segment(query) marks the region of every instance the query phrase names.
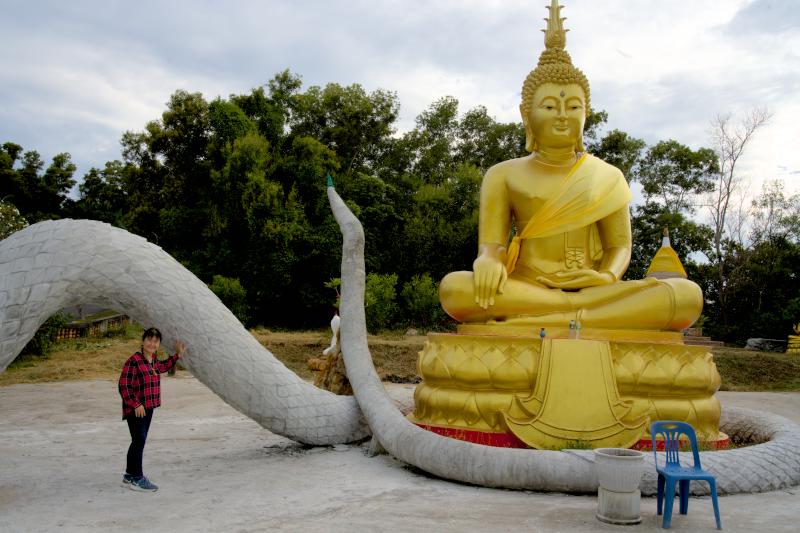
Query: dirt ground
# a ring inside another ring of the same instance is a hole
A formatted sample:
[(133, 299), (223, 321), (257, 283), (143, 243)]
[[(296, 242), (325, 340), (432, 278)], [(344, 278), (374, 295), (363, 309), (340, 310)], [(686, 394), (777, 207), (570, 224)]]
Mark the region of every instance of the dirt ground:
[[(642, 499), (643, 524), (635, 526), (611, 526), (595, 520), (596, 497), (499, 490), (468, 486), (429, 477), (387, 456), (367, 457), (365, 445), (306, 447), (270, 433), (232, 409), (193, 377), (164, 378), (163, 407), (156, 412), (145, 454), (145, 472), (161, 489), (153, 494), (134, 492), (120, 484), (129, 440), (125, 423), (120, 418), (120, 404), (114, 381), (83, 381), (0, 387), (0, 531), (38, 532), (67, 531), (170, 531), (213, 531), (236, 532), (265, 531), (410, 531), (417, 532), (514, 531), (661, 531), (653, 497)], [(720, 497), (723, 526), (727, 531), (796, 531), (800, 513), (800, 488), (763, 494)], [(719, 393), (722, 403), (772, 411), (800, 422), (800, 393), (724, 393)], [(672, 531), (713, 531), (714, 523), (710, 499), (692, 499), (687, 516), (673, 515)], [(397, 385), (392, 393), (407, 397), (414, 386)]]

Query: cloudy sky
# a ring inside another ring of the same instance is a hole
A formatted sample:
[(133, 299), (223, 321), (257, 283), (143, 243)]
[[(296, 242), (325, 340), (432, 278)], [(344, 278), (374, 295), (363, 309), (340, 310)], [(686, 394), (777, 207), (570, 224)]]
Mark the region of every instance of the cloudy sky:
[[(287, 67), (302, 76), (305, 86), (335, 82), (396, 91), (402, 104), (400, 130), (411, 128), (415, 116), (440, 96), (452, 95), (460, 101), (462, 111), (483, 104), (498, 121), (518, 120), (519, 86), (541, 53), (546, 0), (238, 0), (234, 1), (0, 0), (0, 143), (10, 141), (40, 152), (47, 162), (57, 152), (71, 152), (80, 177), (92, 167), (120, 157), (119, 139), (125, 130), (142, 130), (147, 121), (160, 117), (171, 94), (178, 89), (203, 93), (207, 99), (248, 92)], [(563, 0), (569, 31), (567, 49), (591, 82), (593, 107), (608, 111), (610, 125), (651, 142), (672, 138), (694, 147), (709, 145), (709, 122), (719, 113), (742, 114), (758, 105), (774, 113), (769, 125), (760, 131), (741, 164), (746, 174), (756, 180), (783, 179), (790, 191), (800, 190), (800, 151), (796, 134), (800, 113), (800, 17), (795, 0)]]

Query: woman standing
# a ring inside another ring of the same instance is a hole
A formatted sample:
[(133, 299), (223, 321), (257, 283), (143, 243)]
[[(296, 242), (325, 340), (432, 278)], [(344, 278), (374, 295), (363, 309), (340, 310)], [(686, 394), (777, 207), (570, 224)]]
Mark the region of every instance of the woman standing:
[(173, 368), (185, 350), (185, 344), (179, 340), (175, 342), (176, 353), (164, 361), (158, 361), (157, 354), (162, 337), (161, 332), (155, 328), (148, 328), (143, 332), (141, 349), (125, 361), (119, 381), (119, 390), (123, 404), (123, 419), (127, 421), (131, 437), (131, 442), (127, 454), (127, 465), (123, 480), (123, 484), (129, 484), (131, 489), (150, 492), (155, 492), (159, 488), (143, 475), (142, 464), (143, 452), (154, 409), (160, 406), (160, 374), (168, 371)]

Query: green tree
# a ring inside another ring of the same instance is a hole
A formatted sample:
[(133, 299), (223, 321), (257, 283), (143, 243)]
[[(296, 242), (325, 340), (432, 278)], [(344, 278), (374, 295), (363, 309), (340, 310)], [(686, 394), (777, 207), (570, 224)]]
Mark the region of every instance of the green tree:
[(371, 171), (377, 166), (391, 139), (399, 110), (399, 103), (395, 93), (379, 90), (368, 94), (358, 83), (345, 87), (332, 83), (322, 88), (314, 85), (304, 92), (292, 96), (292, 111), (290, 121), (292, 137), (312, 137), (334, 152), (344, 172), (348, 174), (355, 171)]
[[(797, 274), (800, 270), (800, 235), (797, 228), (797, 219), (800, 212), (800, 194), (786, 197), (782, 182), (766, 182), (761, 194), (752, 202), (753, 221), (751, 237), (745, 244), (726, 238), (722, 243), (720, 260), (705, 265), (708, 283), (706, 288), (707, 312), (711, 318), (706, 329), (717, 338), (730, 342), (743, 343), (750, 337), (762, 337), (783, 338), (797, 322), (800, 315), (800, 287), (797, 282)], [(719, 267), (724, 271), (724, 277), (719, 276)], [(720, 285), (719, 279), (724, 279), (724, 285)]]
[(222, 272), (247, 282), (250, 278), (241, 268), (246, 259), (242, 257), (243, 251), (249, 248), (252, 235), (246, 212), (254, 207), (245, 203), (245, 192), (261, 186), (265, 185), (267, 170), (272, 160), (271, 147), (267, 140), (259, 133), (249, 132), (227, 144), (220, 150), (221, 168), (211, 170), (211, 184), (206, 223), (202, 231), (205, 262), (203, 274), (207, 276), (214, 272)]
[(13, 204), (0, 200), (0, 240), (4, 239), (13, 233), (21, 229), (25, 228), (28, 224), (24, 217), (21, 216), (19, 212)]
[(427, 272), (414, 276), (404, 284), (401, 293), (403, 305), (404, 322), (409, 325), (425, 328), (430, 328), (443, 323), (447, 318), (439, 302), (438, 285)]
[(605, 111), (600, 110), (591, 112), (587, 118), (584, 130), (584, 146), (587, 151), (621, 170), (628, 181), (635, 179), (641, 157), (646, 144), (643, 140), (633, 137), (623, 131), (616, 129), (606, 132), (604, 127), (607, 123), (608, 116)]
[[(713, 318), (707, 328), (715, 338), (742, 344), (750, 337), (784, 338), (791, 330), (791, 325), (797, 323), (800, 310), (800, 290), (797, 283), (797, 273), (800, 269), (800, 245), (781, 235), (775, 235), (756, 244), (750, 249), (743, 249), (737, 244), (727, 240), (723, 258), (726, 274), (726, 291), (729, 297), (726, 303), (728, 318), (727, 322), (721, 320), (720, 287), (715, 284), (716, 276), (709, 276), (712, 283), (707, 295), (709, 312)], [(710, 266), (713, 272), (716, 264)]]
[(209, 142), (215, 146), (213, 151), (218, 151), (233, 142), (237, 139), (257, 130), (256, 124), (251, 120), (242, 108), (233, 101), (227, 101), (217, 98), (208, 105), (209, 125), (210, 129), (209, 136)]
[(453, 178), (440, 184), (423, 184), (414, 192), (412, 209), (407, 215), (403, 236), (397, 246), (401, 253), (401, 260), (397, 262), (398, 271), (404, 279), (409, 279), (422, 270), (429, 272), (436, 280), (453, 270), (470, 268), (477, 252), (478, 240), (478, 209), (480, 185), (483, 174), (472, 165), (463, 165), (457, 169)]
[[(405, 221), (404, 214), (396, 208), (396, 199), (398, 195), (396, 189), (379, 178), (362, 172), (349, 177), (343, 177), (340, 191), (353, 205), (364, 228), (365, 234), (365, 257), (368, 271), (377, 272), (388, 272), (396, 269), (397, 250), (392, 246), (387, 246), (387, 243), (397, 243), (402, 237), (402, 229)], [(337, 240), (330, 245), (339, 245)]]
[(123, 154), (127, 163), (135, 166), (126, 177), (126, 190), (129, 194), (131, 207), (124, 219), (124, 226), (154, 241), (191, 266), (202, 264), (204, 245), (198, 226), (207, 220), (210, 185), (210, 161), (208, 148), (211, 135), (209, 105), (200, 94), (179, 90), (173, 94), (161, 119), (149, 122), (142, 133), (126, 133), (123, 137)]
[(694, 196), (714, 190), (714, 180), (719, 168), (717, 157), (713, 150), (706, 148), (694, 150), (673, 140), (660, 142), (649, 148), (640, 163), (636, 179), (642, 186), (646, 201), (659, 203), (671, 213), (693, 212), (695, 207)]
[(750, 237), (752, 242), (757, 244), (778, 237), (784, 238), (800, 243), (800, 192), (790, 196), (786, 195), (784, 182), (780, 180), (770, 180), (763, 184), (761, 194), (752, 201), (752, 208), (753, 220)]
[(479, 106), (466, 112), (460, 120), (456, 129), (456, 144), (454, 158), (459, 164), (471, 164), (484, 172), (493, 165), (505, 160), (521, 157), (527, 154), (524, 145), (525, 134), (521, 123), (499, 123), (489, 116), (487, 110), (484, 106)]
[(104, 221), (120, 227), (124, 215), (128, 209), (128, 196), (125, 186), (126, 165), (119, 161), (107, 162), (103, 171), (92, 167), (78, 187), (79, 197), (72, 207), (70, 215), (76, 218), (83, 218)]
[(247, 298), (247, 292), (238, 279), (229, 278), (219, 275), (214, 275), (212, 283), (208, 286), (220, 300), (236, 317), (243, 325), (247, 325), (249, 317)]
[[(248, 290), (250, 307), (261, 322), (274, 324), (289, 323), (302, 323), (307, 306), (301, 304), (307, 291), (305, 285), (312, 282), (308, 279), (294, 275), (297, 264), (306, 259), (301, 254), (302, 244), (307, 233), (307, 226), (302, 206), (299, 202), (295, 190), (290, 190), (287, 195), (279, 183), (265, 180), (250, 180), (245, 189), (242, 200), (245, 207), (245, 218), (250, 236), (246, 249), (241, 251), (241, 278)], [(321, 293), (318, 288), (314, 294)]]
[(642, 155), (642, 151), (647, 144), (642, 140), (632, 137), (628, 134), (618, 129), (613, 129), (601, 138), (597, 144), (587, 148), (588, 151), (612, 165), (620, 169), (628, 181), (635, 179)]
[(408, 153), (409, 172), (425, 183), (433, 185), (439, 185), (445, 182), (450, 178), (455, 165), (454, 153), (458, 130), (458, 101), (454, 98), (449, 96), (437, 100), (432, 104), (416, 118), (416, 128), (405, 135), (403, 139), (402, 148)]
[(268, 82), (269, 96), (269, 100), (280, 115), (280, 134), (288, 128), (296, 109), (296, 101), (295, 97), (299, 92), (302, 87), (302, 78), (286, 69), (277, 74)]
[(41, 173), (45, 165), (37, 151), (22, 152), (22, 147), (17, 144), (6, 142), (0, 150), (0, 196), (14, 204), (22, 216), (32, 223), (48, 219), (60, 218), (64, 207), (68, 205), (68, 194), (75, 182), (73, 175), (76, 169), (68, 152), (55, 155), (50, 165)]
[(65, 314), (61, 313), (57, 313), (45, 321), (39, 328), (32, 339), (26, 345), (20, 353), (19, 357), (23, 358), (27, 356), (36, 356), (40, 357), (48, 355), (56, 341), (57, 333), (64, 327), (70, 318)]
[(370, 332), (375, 333), (393, 326), (398, 308), (396, 301), (396, 287), (398, 279), (397, 274), (383, 274), (371, 273), (366, 276), (365, 299), (365, 308), (367, 327)]

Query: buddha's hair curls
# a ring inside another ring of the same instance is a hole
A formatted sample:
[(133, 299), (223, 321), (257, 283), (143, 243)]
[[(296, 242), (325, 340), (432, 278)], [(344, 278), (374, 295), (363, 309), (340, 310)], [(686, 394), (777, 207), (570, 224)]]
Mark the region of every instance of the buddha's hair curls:
[(585, 109), (587, 116), (590, 111), (590, 90), (588, 80), (582, 71), (572, 65), (571, 57), (565, 49), (546, 49), (540, 56), (537, 67), (529, 73), (523, 84), (522, 91), (521, 112), (526, 116), (533, 107), (533, 99), (535, 91), (542, 85), (546, 83), (567, 84), (579, 84), (585, 93)]

